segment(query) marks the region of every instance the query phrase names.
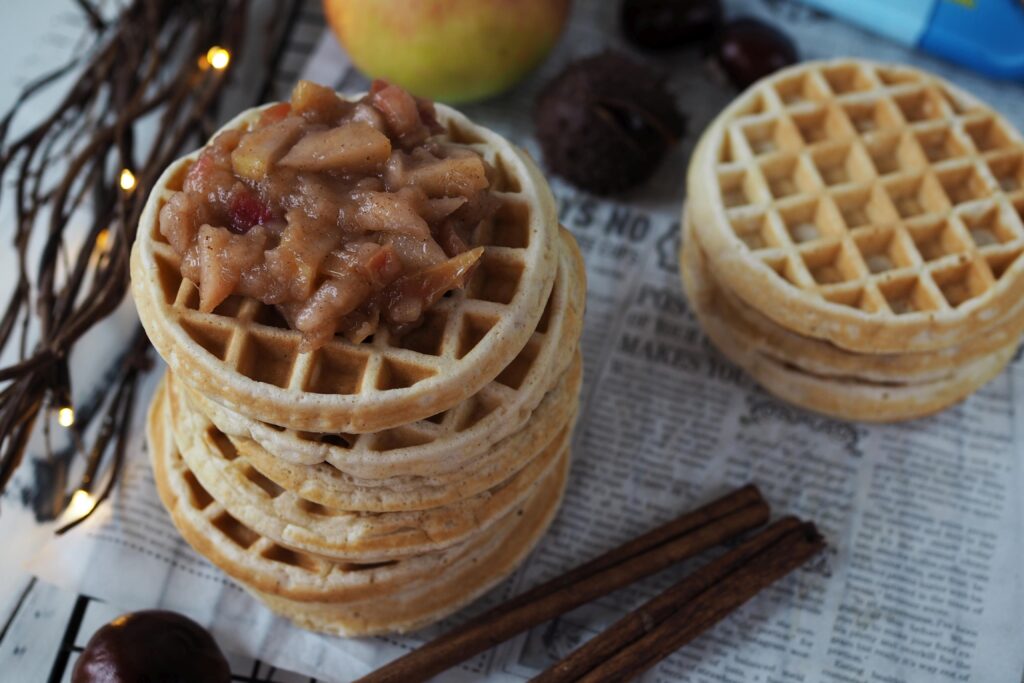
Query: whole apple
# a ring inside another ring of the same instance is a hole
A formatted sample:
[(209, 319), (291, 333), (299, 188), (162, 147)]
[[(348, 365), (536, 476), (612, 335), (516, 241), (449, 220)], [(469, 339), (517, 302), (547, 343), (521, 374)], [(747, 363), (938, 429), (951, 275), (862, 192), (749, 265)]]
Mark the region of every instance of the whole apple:
[(542, 61), (559, 37), (569, 12), (571, 0), (324, 0), (325, 14), (334, 32), (357, 67), (370, 77), (386, 79), (420, 96), (453, 103), (482, 99), (508, 89)]

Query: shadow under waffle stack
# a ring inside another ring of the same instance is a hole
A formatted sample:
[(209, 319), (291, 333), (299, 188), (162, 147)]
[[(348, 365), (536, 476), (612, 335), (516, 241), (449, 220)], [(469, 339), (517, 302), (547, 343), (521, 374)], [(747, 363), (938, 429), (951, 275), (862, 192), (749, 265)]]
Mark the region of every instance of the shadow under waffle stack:
[(698, 145), (689, 168), (681, 265), (685, 289), (706, 332), (717, 348), (772, 393), (801, 406), (848, 420), (903, 421), (935, 412), (961, 400), (998, 374), (1013, 356), (1024, 327), (1024, 140), (1006, 120), (971, 96), (932, 75), (908, 67), (851, 60), (803, 63), (772, 75), (749, 88), (708, 127)]
[[(174, 163), (159, 181), (143, 215), (132, 260), (132, 287), (143, 324), (169, 368), (149, 410), (148, 436), (160, 497), (188, 543), (277, 612), (307, 628), (348, 636), (407, 631), (440, 619), (480, 595), (514, 570), (546, 530), (560, 504), (569, 466), (569, 446), (582, 376), (579, 342), (585, 298), (585, 271), (575, 240), (558, 225), (551, 191), (529, 158), (500, 137), (438, 104), (438, 118), (450, 140), (477, 150), (497, 172), (492, 191), (500, 203), (495, 219), (482, 225), (474, 240), (486, 249), (466, 288), (454, 291), (426, 312), (423, 325), (399, 337), (383, 328), (362, 344), (336, 337), (315, 352), (299, 353), (300, 334), (286, 327), (274, 308), (233, 295), (211, 313), (199, 312), (197, 286), (180, 275), (178, 258), (159, 232), (157, 216), (162, 205), (180, 185), (196, 154)], [(225, 127), (245, 127), (257, 117), (259, 110), (244, 113)]]

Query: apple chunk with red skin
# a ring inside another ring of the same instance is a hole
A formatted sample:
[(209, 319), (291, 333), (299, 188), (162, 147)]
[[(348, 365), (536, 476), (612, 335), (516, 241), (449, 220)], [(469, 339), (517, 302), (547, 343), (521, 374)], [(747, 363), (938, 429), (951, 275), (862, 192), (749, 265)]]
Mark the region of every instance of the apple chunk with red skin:
[(455, 103), (482, 99), (508, 89), (540, 63), (557, 41), (569, 12), (571, 0), (324, 0), (325, 13), (335, 33), (357, 67), (370, 77), (386, 79), (419, 96)]

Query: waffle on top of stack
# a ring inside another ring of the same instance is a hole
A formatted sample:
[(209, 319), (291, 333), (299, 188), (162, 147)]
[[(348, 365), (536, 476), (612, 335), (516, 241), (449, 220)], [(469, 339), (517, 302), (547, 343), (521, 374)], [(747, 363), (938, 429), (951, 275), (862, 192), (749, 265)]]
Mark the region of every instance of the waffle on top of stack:
[[(199, 312), (197, 287), (180, 273), (178, 257), (159, 231), (158, 213), (173, 191), (178, 190), (197, 153), (175, 162), (159, 180), (143, 214), (132, 258), (132, 289), (145, 329), (170, 368), (149, 410), (149, 443), (160, 496), (189, 543), (275, 610), (303, 626), (346, 636), (414, 629), (454, 611), (511, 572), (541, 536), (558, 508), (567, 473), (571, 427), (575, 419), (581, 375), (578, 347), (585, 293), (585, 272), (574, 239), (559, 227), (550, 189), (531, 161), (504, 139), (439, 104), (436, 115), (448, 139), (476, 150), (497, 172), (492, 191), (501, 207), (476, 238), (486, 249), (470, 281), (428, 310), (423, 325), (401, 337), (384, 328), (359, 345), (337, 337), (311, 353), (299, 353), (300, 334), (285, 325), (271, 306), (234, 295), (210, 313)], [(227, 124), (224, 129), (248, 127), (262, 111), (252, 109)]]
[(1024, 328), (1024, 143), (1018, 130), (978, 100), (937, 77), (908, 67), (849, 60), (804, 63), (769, 76), (743, 93), (705, 130), (690, 165), (681, 264), (685, 288), (706, 332), (718, 348), (773, 393), (802, 406), (843, 418), (876, 421), (908, 419), (932, 413), (960, 400), (999, 373), (1012, 356)]

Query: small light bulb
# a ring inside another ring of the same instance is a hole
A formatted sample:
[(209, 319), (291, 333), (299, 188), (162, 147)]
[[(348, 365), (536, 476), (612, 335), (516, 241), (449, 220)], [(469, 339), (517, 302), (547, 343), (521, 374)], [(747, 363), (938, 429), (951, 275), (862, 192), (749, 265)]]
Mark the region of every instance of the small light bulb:
[(96, 507), (96, 500), (91, 494), (83, 489), (78, 489), (73, 494), (67, 509), (67, 516), (73, 519), (79, 519), (89, 514)]
[(95, 242), (95, 250), (99, 252), (105, 252), (109, 246), (110, 240), (110, 233), (109, 229), (103, 229), (97, 234)]
[(131, 170), (126, 168), (121, 171), (119, 183), (123, 191), (130, 191), (136, 186), (136, 179)]
[(57, 415), (57, 419), (60, 426), (67, 428), (72, 426), (75, 421), (75, 414), (73, 408), (69, 406), (59, 408)]
[(206, 60), (210, 66), (218, 70), (223, 70), (229, 65), (231, 57), (230, 52), (224, 48), (219, 46), (212, 46), (206, 54)]

